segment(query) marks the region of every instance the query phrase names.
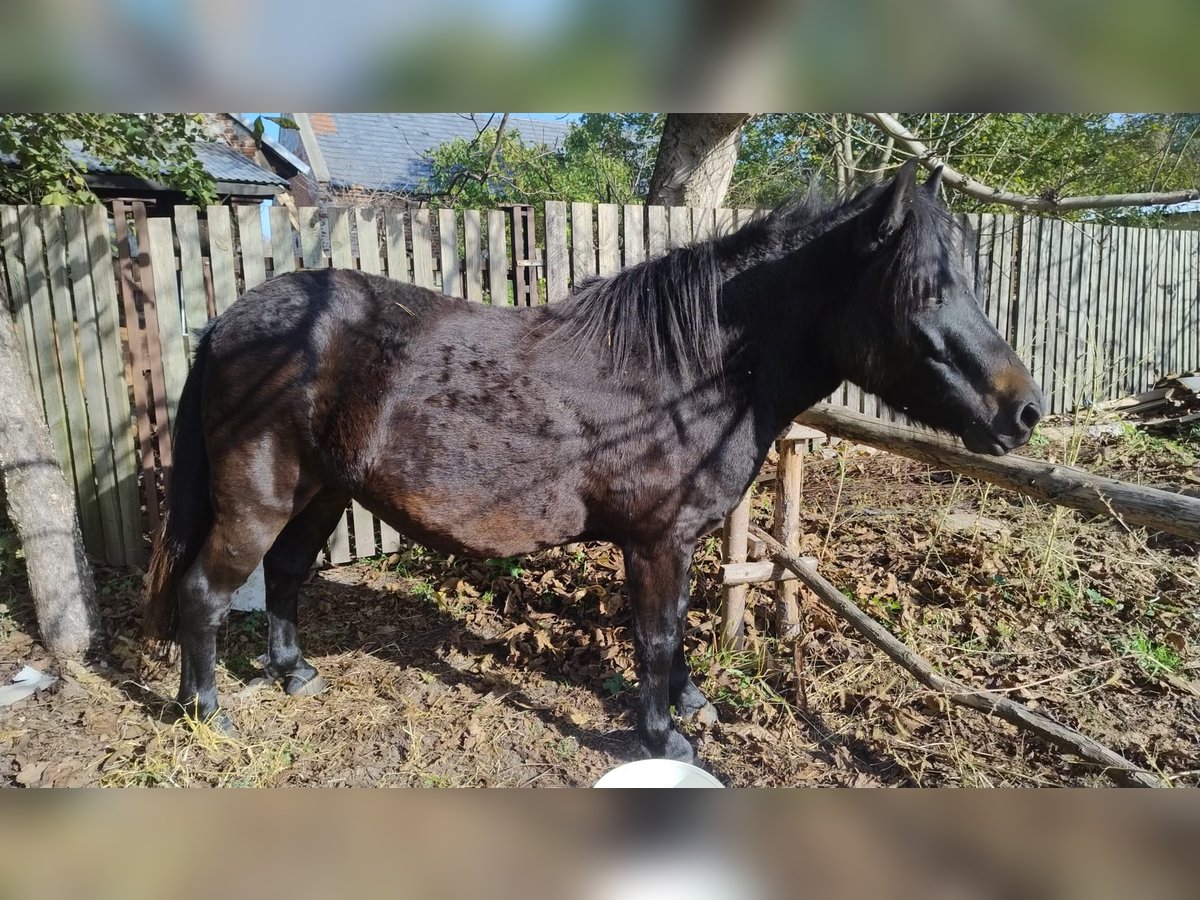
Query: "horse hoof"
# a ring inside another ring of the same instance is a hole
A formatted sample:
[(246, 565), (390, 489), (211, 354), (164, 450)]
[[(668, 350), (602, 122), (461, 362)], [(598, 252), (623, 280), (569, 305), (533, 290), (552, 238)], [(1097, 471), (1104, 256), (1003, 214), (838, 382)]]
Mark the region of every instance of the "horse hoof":
[(329, 682), (318, 673), (314, 672), (310, 675), (299, 673), (290, 674), (284, 677), (283, 682), (285, 693), (294, 697), (305, 697), (314, 696), (323, 692), (329, 687)]
[(662, 750), (656, 752), (642, 744), (641, 751), (642, 758), (664, 758), (682, 762), (693, 765), (698, 765), (698, 757), (690, 741), (679, 732), (672, 730), (668, 735)]
[(232, 719), (223, 711), (218, 710), (204, 722), (210, 729), (223, 737), (231, 739), (238, 739), (239, 733)]

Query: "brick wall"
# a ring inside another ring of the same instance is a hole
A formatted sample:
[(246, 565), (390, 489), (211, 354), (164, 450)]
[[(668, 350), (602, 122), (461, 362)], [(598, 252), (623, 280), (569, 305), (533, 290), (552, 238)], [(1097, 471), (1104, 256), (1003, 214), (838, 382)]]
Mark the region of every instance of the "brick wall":
[(205, 130), (211, 134), (215, 140), (219, 140), (239, 152), (252, 162), (270, 169), (264, 163), (252, 134), (249, 130), (236, 121), (231, 113), (205, 113), (203, 117)]

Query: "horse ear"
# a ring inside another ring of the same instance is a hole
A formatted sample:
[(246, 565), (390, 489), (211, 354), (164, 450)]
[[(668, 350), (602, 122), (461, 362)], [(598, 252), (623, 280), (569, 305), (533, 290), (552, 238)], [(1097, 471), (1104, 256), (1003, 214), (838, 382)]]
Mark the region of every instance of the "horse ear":
[(913, 158), (903, 165), (891, 183), (877, 202), (877, 225), (875, 231), (875, 239), (881, 242), (887, 240), (899, 231), (912, 204), (916, 188), (917, 159)]
[(925, 183), (924, 188), (929, 195), (936, 197), (941, 185), (943, 170), (943, 166), (939, 165), (932, 172), (932, 173)]

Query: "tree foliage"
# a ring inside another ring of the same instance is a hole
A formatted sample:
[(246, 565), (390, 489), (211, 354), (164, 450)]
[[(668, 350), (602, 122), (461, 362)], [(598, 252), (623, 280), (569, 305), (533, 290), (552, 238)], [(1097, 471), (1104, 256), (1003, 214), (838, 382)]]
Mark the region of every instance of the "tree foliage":
[[(956, 169), (992, 186), (1017, 193), (1046, 197), (1179, 190), (1195, 187), (1200, 180), (1200, 114), (923, 114), (897, 116), (932, 149)], [(819, 180), (826, 180), (848, 191), (877, 179), (886, 168), (898, 164), (905, 157), (871, 122), (843, 114), (761, 115), (747, 126), (730, 194), (729, 205), (769, 206)], [(968, 196), (954, 195), (952, 204), (961, 211), (1012, 211)], [(1154, 211), (1129, 209), (1104, 212), (1105, 217), (1146, 218)]]
[[(994, 187), (1028, 195), (1058, 197), (1074, 195), (1182, 190), (1200, 184), (1200, 114), (1100, 114), (903, 114), (898, 117), (936, 153), (960, 171)], [(661, 114), (583, 114), (559, 150), (525, 145), (515, 133), (505, 131), (493, 170), (484, 177), (495, 141), (495, 130), (485, 131), (476, 141), (454, 141), (432, 151), (435, 172), (428, 189), (447, 203), (484, 206), (513, 202), (536, 203), (549, 199), (613, 202), (644, 201), (663, 125)], [(860, 189), (903, 161), (908, 155), (868, 120), (851, 114), (761, 114), (743, 128), (741, 148), (725, 205), (769, 208), (822, 182), (845, 192)], [(1068, 214), (1127, 220), (1153, 218), (1157, 210), (1125, 209)], [(1006, 212), (1011, 209), (954, 193), (950, 198), (956, 210)]]
[(508, 203), (536, 203), (551, 200), (627, 203), (644, 195), (651, 169), (662, 117), (649, 114), (587, 114), (574, 124), (560, 148), (528, 143), (513, 129), (484, 128), (473, 140), (458, 138), (434, 148), (429, 154), (433, 173), (423, 188), (436, 202), (485, 207)]
[(213, 181), (195, 155), (194, 142), (204, 138), (198, 117), (187, 114), (109, 114), (73, 113), (65, 114), (0, 114), (0, 202), (44, 204), (88, 203), (97, 201), (86, 180), (90, 157), (106, 170), (154, 181), (182, 191), (199, 204), (214, 202)]

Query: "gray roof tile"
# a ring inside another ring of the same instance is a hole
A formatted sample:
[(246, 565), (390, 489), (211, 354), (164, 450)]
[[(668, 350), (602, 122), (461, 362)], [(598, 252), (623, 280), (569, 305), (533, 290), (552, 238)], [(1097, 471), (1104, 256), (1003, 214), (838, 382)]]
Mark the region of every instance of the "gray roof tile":
[[(334, 113), (332, 117), (336, 131), (316, 134), (330, 174), (331, 184), (336, 187), (358, 186), (372, 190), (415, 190), (432, 173), (427, 154), (432, 148), (456, 138), (471, 140), (489, 123), (495, 128), (500, 122), (500, 115), (447, 113), (427, 114), (354, 114)], [(510, 115), (508, 126), (528, 144), (561, 145), (571, 127), (568, 122)]]
[(268, 185), (287, 186), (287, 181), (272, 172), (262, 168), (235, 150), (222, 143), (199, 142), (194, 145), (197, 158), (212, 177), (217, 181)]

